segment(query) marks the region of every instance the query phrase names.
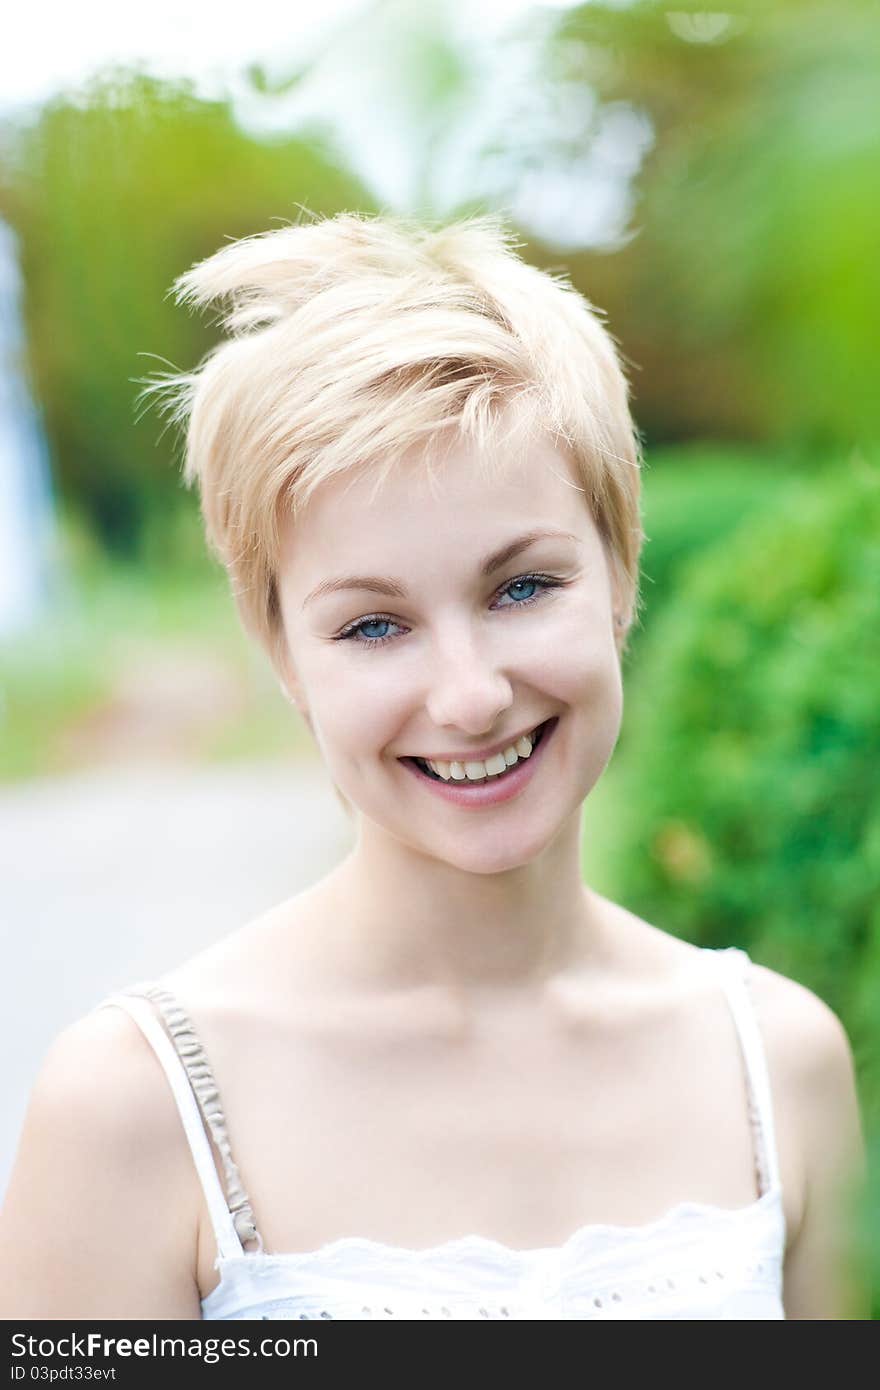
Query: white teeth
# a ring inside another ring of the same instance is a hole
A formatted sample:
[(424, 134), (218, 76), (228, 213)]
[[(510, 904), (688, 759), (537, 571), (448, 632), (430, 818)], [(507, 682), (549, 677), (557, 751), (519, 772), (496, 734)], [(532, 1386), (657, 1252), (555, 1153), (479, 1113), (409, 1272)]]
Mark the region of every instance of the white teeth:
[(427, 766), (445, 781), (453, 780), (458, 781), (468, 780), (479, 781), (500, 774), (519, 760), (531, 756), (536, 730), (530, 734), (522, 736), (513, 745), (484, 761), (452, 762), (425, 760)]

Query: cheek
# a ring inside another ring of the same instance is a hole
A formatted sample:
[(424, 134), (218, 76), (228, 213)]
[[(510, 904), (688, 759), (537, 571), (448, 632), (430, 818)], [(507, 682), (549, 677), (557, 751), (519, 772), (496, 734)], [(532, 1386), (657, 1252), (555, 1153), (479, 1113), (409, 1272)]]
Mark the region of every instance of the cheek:
[(611, 633), (604, 639), (601, 633), (593, 632), (587, 641), (582, 635), (561, 648), (547, 674), (553, 685), (544, 688), (569, 709), (572, 721), (573, 746), (580, 749), (579, 766), (590, 787), (595, 783), (609, 760), (619, 737), (623, 715), (623, 691), (620, 665)]
[(580, 659), (572, 658), (564, 664), (560, 661), (554, 668), (552, 683), (545, 684), (544, 690), (570, 710), (575, 721), (579, 721), (590, 742), (603, 748), (616, 742), (621, 726), (623, 711), (623, 693), (619, 664), (612, 650), (610, 659), (604, 652), (581, 655)]
[(351, 662), (327, 662), (323, 671), (317, 661), (304, 676), (314, 735), (319, 748), (328, 764), (371, 759), (394, 738), (399, 723), (398, 708), (403, 694), (400, 685), (380, 670), (381, 653), (355, 653)]
[(622, 709), (622, 694), (620, 665), (613, 639), (610, 618), (596, 606), (584, 603), (572, 607), (553, 631), (553, 640), (545, 645), (536, 657), (535, 675), (545, 692), (575, 707), (586, 703), (599, 709), (607, 708), (612, 714)]

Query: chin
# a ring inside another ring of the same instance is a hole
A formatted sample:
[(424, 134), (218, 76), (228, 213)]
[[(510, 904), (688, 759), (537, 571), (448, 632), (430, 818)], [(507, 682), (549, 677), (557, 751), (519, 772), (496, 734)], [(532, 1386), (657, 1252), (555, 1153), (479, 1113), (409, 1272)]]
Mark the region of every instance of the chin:
[[(426, 844), (423, 851), (463, 872), (481, 875), (493, 875), (523, 868), (539, 859), (547, 850), (551, 848), (570, 824), (572, 813), (570, 809), (563, 817), (555, 816), (551, 825), (536, 815), (516, 828), (499, 826), (487, 827), (478, 835), (458, 841), (451, 839), (445, 849), (442, 845), (432, 850)], [(580, 816), (580, 804), (575, 813)]]

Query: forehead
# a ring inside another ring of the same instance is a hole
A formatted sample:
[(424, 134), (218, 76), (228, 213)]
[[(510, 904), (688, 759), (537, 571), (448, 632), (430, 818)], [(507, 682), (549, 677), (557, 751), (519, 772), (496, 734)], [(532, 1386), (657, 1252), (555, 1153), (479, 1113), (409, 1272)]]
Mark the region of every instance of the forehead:
[(307, 578), (357, 563), (414, 566), (438, 558), (455, 565), (457, 556), (477, 556), (518, 533), (544, 526), (568, 530), (587, 540), (599, 541), (580, 478), (571, 456), (541, 435), (510, 455), (479, 456), (476, 445), (457, 436), (441, 456), (410, 453), (379, 482), (368, 468), (340, 476), (320, 485), (296, 519), (283, 517), (280, 524), (280, 569), (287, 578)]

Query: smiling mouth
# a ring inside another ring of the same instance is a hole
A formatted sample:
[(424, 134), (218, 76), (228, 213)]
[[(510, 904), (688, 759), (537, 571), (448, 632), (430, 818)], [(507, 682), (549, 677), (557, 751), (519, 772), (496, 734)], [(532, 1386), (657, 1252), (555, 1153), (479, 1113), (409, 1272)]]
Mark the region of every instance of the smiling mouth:
[[(401, 760), (413, 764), (421, 774), (444, 785), (457, 787), (480, 786), (502, 780), (526, 759), (522, 757), (502, 771), (477, 778), (444, 778), (432, 770), (424, 760), (414, 756), (410, 756)], [(555, 722), (555, 717), (542, 722), (532, 733), (532, 748), (529, 757), (533, 755), (549, 726)]]

